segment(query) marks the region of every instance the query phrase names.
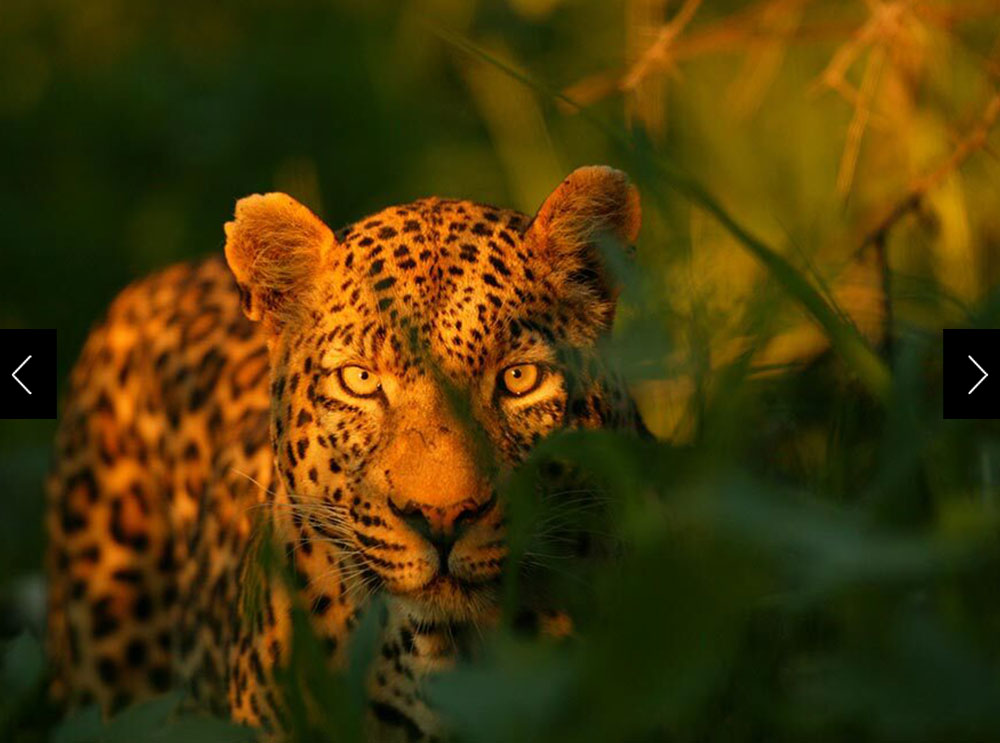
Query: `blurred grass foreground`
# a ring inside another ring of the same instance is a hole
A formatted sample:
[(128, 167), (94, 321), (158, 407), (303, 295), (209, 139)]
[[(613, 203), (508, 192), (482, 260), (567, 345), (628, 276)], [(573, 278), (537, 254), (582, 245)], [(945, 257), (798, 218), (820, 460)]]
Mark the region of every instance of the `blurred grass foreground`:
[[(941, 413), (940, 328), (1000, 326), (1000, 176), (995, 129), (1000, 112), (1000, 7), (996, 2), (896, 0), (713, 2), (693, 0), (562, 0), (232, 3), (6, 0), (0, 7), (0, 207), (5, 233), (0, 255), (0, 327), (58, 327), (62, 376), (103, 306), (125, 282), (169, 262), (221, 249), (221, 227), (238, 195), (276, 189), (290, 192), (337, 226), (393, 202), (435, 193), (509, 205), (530, 213), (574, 165), (604, 161), (629, 171), (643, 193), (644, 225), (636, 265), (618, 267), (626, 287), (608, 357), (628, 377), (655, 440), (643, 444), (602, 433), (572, 433), (548, 439), (510, 487), (512, 544), (535, 563), (546, 593), (571, 610), (578, 636), (563, 645), (541, 644), (498, 631), (475, 661), (433, 682), (428, 691), (464, 741), (955, 741), (1000, 739), (1000, 430), (995, 422), (944, 421)], [(40, 647), (42, 482), (52, 425), (0, 421), (0, 741), (222, 741), (250, 739), (248, 731), (182, 713), (181, 694), (169, 694), (103, 723), (92, 709), (61, 723), (44, 702), (45, 665)], [(317, 666), (304, 635), (289, 676), (320, 700), (321, 719), (297, 722), (301, 740), (350, 740), (367, 643), (363, 624), (351, 669), (342, 679)], [(530, 503), (531, 481), (552, 457), (584, 469), (602, 495), (602, 517), (571, 503)], [(558, 534), (537, 524), (581, 523), (612, 545), (608, 559), (582, 562), (560, 553)], [(507, 598), (536, 587), (512, 574)]]

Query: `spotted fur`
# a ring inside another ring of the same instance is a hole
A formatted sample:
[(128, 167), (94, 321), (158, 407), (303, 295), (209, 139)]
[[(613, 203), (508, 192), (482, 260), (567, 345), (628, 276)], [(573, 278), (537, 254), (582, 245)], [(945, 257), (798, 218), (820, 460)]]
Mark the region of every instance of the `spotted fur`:
[[(371, 670), (370, 711), (374, 737), (418, 740), (443, 734), (421, 694), (420, 678), (452, 662), (463, 627), (494, 615), (497, 583), (507, 554), (497, 482), (543, 437), (560, 428), (639, 425), (621, 385), (595, 362), (594, 344), (611, 324), (616, 290), (601, 258), (602, 245), (629, 246), (639, 231), (637, 192), (619, 171), (596, 167), (577, 170), (547, 199), (534, 219), (513, 211), (437, 197), (392, 207), (336, 232), (285, 194), (243, 198), (227, 228), (226, 258), (174, 267), (125, 289), (88, 340), (72, 375), (58, 437), (48, 513), (50, 594), (49, 647), (55, 672), (53, 693), (73, 706), (96, 700), (107, 713), (176, 685), (188, 685), (200, 703), (236, 720), (274, 730), (282, 729), (283, 704), (274, 674), (288, 659), (292, 607), (306, 609), (334, 667), (343, 660), (345, 644), (370, 595), (385, 594), (390, 609), (378, 659)], [(271, 535), (295, 579), (289, 583), (277, 571), (260, 575), (256, 550), (262, 534)], [(538, 370), (538, 386), (520, 397), (507, 394), (500, 376), (518, 363)], [(351, 366), (379, 379), (376, 393), (362, 396), (345, 387), (344, 370)]]

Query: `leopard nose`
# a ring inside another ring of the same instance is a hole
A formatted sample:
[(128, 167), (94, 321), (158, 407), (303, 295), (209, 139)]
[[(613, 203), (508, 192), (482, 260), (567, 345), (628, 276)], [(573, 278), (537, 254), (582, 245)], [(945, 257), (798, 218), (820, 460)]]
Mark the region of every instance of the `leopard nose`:
[(443, 573), (447, 573), (447, 563), (452, 547), (463, 534), (493, 508), (496, 497), (494, 493), (490, 498), (479, 504), (471, 498), (449, 507), (441, 507), (417, 503), (411, 501), (400, 508), (391, 497), (389, 503), (390, 510), (413, 531), (418, 534), (435, 548), (439, 557), (439, 568)]

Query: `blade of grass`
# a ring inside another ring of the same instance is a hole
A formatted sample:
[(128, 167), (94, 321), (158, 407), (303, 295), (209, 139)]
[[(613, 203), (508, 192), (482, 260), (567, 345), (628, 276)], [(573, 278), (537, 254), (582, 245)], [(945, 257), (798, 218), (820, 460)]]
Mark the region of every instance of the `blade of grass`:
[[(840, 313), (781, 255), (746, 229), (692, 176), (647, 150), (651, 160), (639, 164), (644, 167), (653, 166), (655, 173), (671, 188), (715, 218), (724, 229), (757, 258), (784, 289), (802, 305), (827, 334), (831, 344), (870, 392), (882, 402), (888, 399), (891, 386), (891, 374), (886, 364), (869, 345), (854, 325), (843, 320)], [(468, 54), (496, 67), (525, 85), (576, 110), (583, 120), (594, 126), (631, 156), (636, 157), (636, 148), (628, 133), (595, 116), (567, 96), (497, 58), (475, 43), (438, 25), (428, 22), (430, 30), (448, 43)]]

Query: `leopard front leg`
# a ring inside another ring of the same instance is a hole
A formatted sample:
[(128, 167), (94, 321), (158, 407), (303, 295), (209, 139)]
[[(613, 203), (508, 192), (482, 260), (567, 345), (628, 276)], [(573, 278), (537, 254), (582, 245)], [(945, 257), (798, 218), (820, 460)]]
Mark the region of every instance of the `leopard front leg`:
[(426, 682), (433, 675), (453, 668), (458, 659), (467, 653), (472, 627), (464, 624), (426, 620), (401, 601), (390, 600), (378, 646), (368, 677), (368, 728), (370, 740), (381, 742), (400, 741), (438, 741), (447, 738), (447, 726), (427, 700)]
[[(427, 696), (427, 683), (433, 675), (451, 670), (459, 660), (474, 657), (476, 646), (482, 642), (485, 633), (501, 620), (498, 611), (480, 618), (476, 625), (470, 623), (427, 620), (406, 603), (391, 599), (377, 650), (368, 679), (368, 722), (370, 740), (381, 742), (412, 741), (439, 741), (449, 738), (449, 726), (438, 710), (433, 708)], [(521, 613), (518, 625), (534, 638), (562, 639), (572, 634), (572, 621), (565, 612), (530, 609)]]

